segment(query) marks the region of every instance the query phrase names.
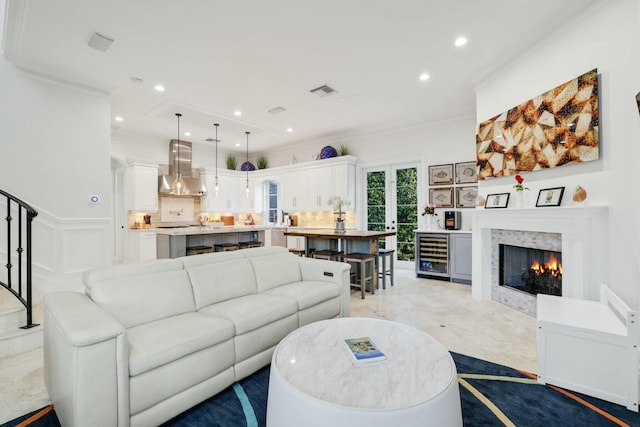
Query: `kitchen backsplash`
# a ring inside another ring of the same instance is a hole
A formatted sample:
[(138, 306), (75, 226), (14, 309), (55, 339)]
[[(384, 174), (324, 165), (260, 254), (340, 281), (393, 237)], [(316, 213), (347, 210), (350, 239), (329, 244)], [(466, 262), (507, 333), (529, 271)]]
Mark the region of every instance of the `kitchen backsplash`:
[[(159, 197), (158, 213), (149, 213), (150, 217), (151, 227), (155, 227), (164, 225), (197, 224), (197, 218), (200, 214), (200, 198)], [(314, 227), (323, 228), (330, 228), (334, 227), (335, 215), (331, 212), (291, 212), (290, 216), (297, 216), (298, 220), (298, 226), (310, 228)], [(144, 213), (129, 213), (128, 218), (128, 228), (144, 228)], [(345, 228), (355, 228), (356, 221), (354, 211), (349, 211), (345, 213)], [(236, 225), (244, 225), (249, 214), (234, 214)], [(261, 214), (250, 213), (255, 225), (265, 225)], [(209, 219), (219, 219), (221, 214), (214, 214), (206, 213), (202, 214)], [(135, 227), (137, 222), (138, 227)]]

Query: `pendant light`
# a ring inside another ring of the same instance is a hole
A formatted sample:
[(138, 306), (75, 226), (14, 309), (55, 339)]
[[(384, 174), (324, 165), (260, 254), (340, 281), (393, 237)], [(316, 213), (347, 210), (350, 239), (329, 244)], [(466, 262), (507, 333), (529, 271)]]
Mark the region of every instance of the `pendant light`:
[[(246, 147), (246, 164), (249, 165), (248, 153), (249, 137), (250, 132), (246, 130), (246, 140), (247, 138)], [(249, 185), (248, 172), (250, 168), (246, 167), (246, 196), (248, 199), (249, 195)], [(252, 163), (251, 166), (253, 166)]]
[(215, 196), (217, 199), (219, 191), (218, 174), (218, 141), (219, 143), (218, 134), (218, 129), (219, 125), (220, 124), (216, 123), (214, 124), (215, 130), (215, 141), (216, 145), (215, 160)]
[(185, 190), (185, 186), (180, 169), (180, 164), (181, 160), (180, 155), (180, 117), (183, 115), (179, 113), (174, 113), (177, 118), (178, 126), (177, 153), (177, 168), (176, 177), (171, 186), (171, 194), (178, 195), (182, 195), (186, 194)]

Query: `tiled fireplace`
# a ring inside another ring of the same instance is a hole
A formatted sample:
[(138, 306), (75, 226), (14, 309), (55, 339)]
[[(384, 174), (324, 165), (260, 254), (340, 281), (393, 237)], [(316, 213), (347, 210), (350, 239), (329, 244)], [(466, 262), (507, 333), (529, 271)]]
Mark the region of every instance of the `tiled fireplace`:
[(537, 296), (499, 285), (500, 273), (499, 265), (501, 244), (534, 248), (561, 254), (562, 260), (562, 280), (561, 295), (569, 297), (597, 300), (599, 296), (599, 284), (608, 282), (609, 270), (608, 208), (600, 206), (596, 207), (582, 206), (584, 207), (553, 207), (526, 209), (479, 209), (473, 212), (473, 267), (472, 294), (475, 299), (494, 300), (535, 317)]
[[(524, 285), (520, 291), (517, 286), (510, 287), (504, 282), (515, 281), (519, 278), (514, 272), (510, 273), (511, 281), (504, 277), (505, 269), (501, 262), (505, 251), (509, 248), (528, 250), (542, 254), (549, 253), (561, 254), (562, 237), (560, 233), (552, 233), (532, 231), (492, 229), (491, 234), (491, 299), (535, 317), (536, 307), (536, 297), (534, 291), (528, 292)], [(540, 293), (554, 294), (542, 289)], [(519, 268), (526, 268), (520, 264)], [(543, 262), (538, 258), (537, 261)]]

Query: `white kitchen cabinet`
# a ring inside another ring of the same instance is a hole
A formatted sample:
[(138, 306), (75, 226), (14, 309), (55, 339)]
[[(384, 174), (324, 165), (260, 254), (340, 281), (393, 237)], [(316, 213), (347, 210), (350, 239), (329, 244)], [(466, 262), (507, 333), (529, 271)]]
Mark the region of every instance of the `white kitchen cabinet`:
[(144, 261), (149, 260), (155, 260), (157, 257), (157, 248), (156, 233), (153, 231), (129, 231), (129, 248), (127, 256), (127, 260), (130, 262)]
[[(243, 180), (242, 179), (239, 191), (239, 213), (253, 213), (261, 211), (261, 207), (256, 201), (257, 197), (256, 193), (261, 191), (261, 188), (256, 188), (255, 181), (250, 175), (247, 184), (247, 179), (246, 174)], [(246, 191), (248, 186), (248, 192)]]
[(461, 283), (471, 284), (472, 274), (472, 237), (471, 233), (467, 233), (455, 234), (453, 232), (450, 236), (451, 246), (450, 252), (451, 272), (451, 281)]
[(351, 209), (355, 208), (355, 159), (350, 156), (344, 159), (340, 158), (322, 160), (306, 164), (296, 165), (294, 170), (290, 170), (284, 175), (282, 189), (283, 210), (288, 211), (329, 211), (333, 209), (327, 202), (331, 197), (338, 196), (349, 200)]
[(307, 209), (305, 208), (307, 195), (306, 190), (306, 185), (308, 181), (308, 171), (302, 170), (295, 170), (284, 174), (282, 185), (282, 199), (283, 209), (286, 211), (302, 211)]
[(128, 168), (128, 192), (129, 196), (128, 211), (138, 212), (151, 213), (158, 211), (158, 166), (149, 164), (137, 163), (131, 163)]
[(302, 248), (304, 249), (306, 245), (305, 241), (305, 237), (293, 236), (286, 236), (286, 247), (290, 249), (293, 248)]
[(348, 210), (355, 209), (355, 164), (346, 164), (336, 165), (332, 167), (333, 187), (333, 195), (338, 196), (349, 201), (350, 203)]
[(207, 170), (201, 172), (200, 178), (204, 180), (207, 190), (207, 194), (201, 197), (201, 210), (208, 213), (213, 213), (217, 212), (224, 213), (235, 213), (240, 211), (240, 195), (244, 196), (244, 185), (242, 188), (242, 194), (240, 194), (240, 181), (239, 174), (235, 174), (231, 175), (226, 173), (218, 173), (218, 192), (216, 195), (215, 186), (216, 181), (215, 176), (215, 172), (211, 173)]

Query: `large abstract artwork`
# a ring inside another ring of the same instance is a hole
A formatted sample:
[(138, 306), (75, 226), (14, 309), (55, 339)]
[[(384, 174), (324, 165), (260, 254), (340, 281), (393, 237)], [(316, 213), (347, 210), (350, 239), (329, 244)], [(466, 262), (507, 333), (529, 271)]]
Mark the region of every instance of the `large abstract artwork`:
[(476, 137), (476, 144), (478, 179), (512, 175), (520, 172), (538, 170), (599, 159), (599, 138), (598, 89), (597, 68), (586, 73), (517, 106), (499, 115), (480, 123)]

